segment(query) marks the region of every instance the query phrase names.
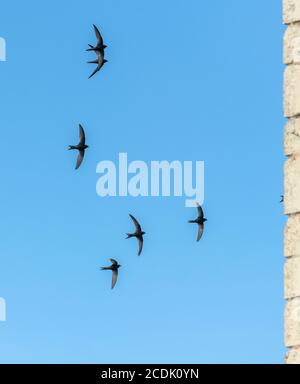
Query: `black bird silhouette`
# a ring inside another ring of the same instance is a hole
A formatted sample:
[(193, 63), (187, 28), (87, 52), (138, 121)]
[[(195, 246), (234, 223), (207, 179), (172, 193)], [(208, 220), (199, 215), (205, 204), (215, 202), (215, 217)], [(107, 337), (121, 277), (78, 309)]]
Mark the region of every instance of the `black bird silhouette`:
[(85, 133), (83, 128), (81, 124), (79, 124), (79, 132), (80, 140), (78, 145), (71, 145), (69, 146), (69, 150), (78, 150), (79, 152), (75, 169), (77, 170), (80, 166), (82, 162), (84, 157), (85, 151), (88, 147), (89, 146), (85, 144)]
[(281, 195), (281, 198), (280, 203), (283, 203), (284, 201), (284, 195)]
[(118, 270), (121, 266), (116, 260), (112, 259), (110, 259), (112, 265), (108, 267), (102, 267), (101, 270), (111, 270), (112, 272), (112, 284), (111, 289), (114, 289), (115, 286), (118, 278)]
[(86, 50), (89, 51), (93, 51), (97, 53), (100, 53), (104, 58), (104, 50), (108, 47), (104, 44), (103, 39), (99, 30), (96, 25), (93, 25), (95, 32), (97, 40), (97, 42), (96, 46), (90, 45), (89, 43), (89, 49)]
[(197, 219), (189, 221), (189, 223), (196, 224), (198, 224), (198, 234), (197, 241), (199, 242), (201, 239), (203, 234), (204, 228), (204, 224), (207, 220), (208, 219), (204, 218), (204, 215), (202, 207), (197, 203), (198, 215)]
[(93, 77), (97, 72), (99, 72), (104, 65), (107, 61), (104, 57), (105, 57), (105, 51), (104, 51), (107, 46), (103, 43), (103, 39), (98, 28), (94, 24), (94, 28), (97, 39), (97, 43), (96, 46), (89, 45), (90, 48), (86, 50), (89, 51), (93, 51), (97, 54), (97, 59), (93, 61), (90, 61), (87, 63), (92, 64), (97, 64), (97, 66), (93, 73), (89, 76), (89, 78)]
[(87, 63), (92, 64), (97, 64), (97, 66), (93, 73), (89, 76), (89, 79), (94, 76), (97, 72), (99, 72), (106, 62), (108, 62), (105, 58), (104, 60), (104, 55), (101, 53), (97, 53), (97, 60), (93, 61), (90, 61)]
[(126, 239), (132, 238), (134, 237), (138, 239), (139, 245), (139, 249), (138, 256), (142, 255), (140, 254), (142, 253), (144, 240), (143, 237), (146, 234), (143, 230), (142, 232), (141, 226), (134, 216), (130, 214), (129, 216), (130, 216), (135, 226), (136, 230), (136, 232), (132, 234), (127, 234), (127, 238)]

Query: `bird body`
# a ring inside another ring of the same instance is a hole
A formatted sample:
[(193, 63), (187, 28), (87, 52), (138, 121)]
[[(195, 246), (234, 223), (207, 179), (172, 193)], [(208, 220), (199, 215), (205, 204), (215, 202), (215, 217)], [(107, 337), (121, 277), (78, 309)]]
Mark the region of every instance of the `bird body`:
[(199, 242), (201, 239), (203, 234), (204, 228), (204, 224), (207, 220), (204, 216), (203, 210), (201, 206), (197, 203), (198, 215), (197, 219), (194, 220), (190, 220), (189, 223), (193, 224), (197, 224), (198, 226), (198, 234), (197, 241)]
[(69, 150), (78, 150), (79, 154), (78, 155), (76, 166), (76, 170), (79, 168), (83, 160), (85, 153), (85, 151), (88, 147), (89, 146), (85, 144), (85, 133), (83, 128), (81, 124), (79, 124), (79, 134), (80, 140), (78, 145), (71, 145), (69, 146)]
[(132, 214), (129, 215), (133, 222), (136, 228), (136, 231), (133, 233), (127, 233), (127, 238), (125, 239), (133, 238), (133, 237), (137, 238), (139, 245), (139, 250), (138, 255), (139, 257), (142, 253), (144, 240), (143, 236), (146, 234), (142, 229), (141, 226), (137, 220)]
[(112, 284), (111, 289), (114, 289), (115, 286), (118, 278), (118, 271), (121, 266), (116, 260), (112, 259), (110, 259), (112, 265), (108, 267), (102, 267), (101, 270), (105, 271), (109, 270), (112, 271)]

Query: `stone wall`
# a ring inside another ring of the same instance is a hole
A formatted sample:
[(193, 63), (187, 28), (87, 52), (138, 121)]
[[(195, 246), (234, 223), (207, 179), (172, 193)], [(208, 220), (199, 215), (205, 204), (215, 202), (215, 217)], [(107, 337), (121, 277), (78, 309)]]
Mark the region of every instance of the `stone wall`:
[(285, 319), (285, 342), (288, 349), (286, 360), (287, 364), (300, 364), (300, 0), (283, 0), (283, 13), (284, 23), (288, 25), (284, 38), (284, 62), (286, 66), (284, 78), (284, 113), (288, 120), (285, 128), (284, 149), (287, 159), (285, 164), (284, 199), (285, 212), (288, 217), (285, 232), (285, 240), (284, 251), (286, 259), (285, 266), (285, 296), (286, 300)]

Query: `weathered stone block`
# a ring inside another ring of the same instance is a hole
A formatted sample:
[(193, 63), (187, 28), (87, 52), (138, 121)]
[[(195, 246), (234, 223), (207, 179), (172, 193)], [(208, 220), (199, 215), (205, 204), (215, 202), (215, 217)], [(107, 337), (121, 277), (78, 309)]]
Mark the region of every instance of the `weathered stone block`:
[(300, 22), (298, 23), (289, 25), (285, 33), (284, 38), (284, 63), (287, 64), (300, 63)]
[(294, 298), (296, 297), (300, 297), (300, 257), (293, 257), (289, 259), (288, 259), (285, 265), (285, 298), (288, 299)]
[(284, 194), (285, 214), (294, 214), (300, 212), (300, 155), (297, 154), (292, 156), (286, 161), (285, 166)]
[(289, 347), (300, 346), (300, 298), (296, 298), (287, 302), (285, 312), (285, 338), (286, 346)]
[(288, 157), (289, 156), (293, 154), (300, 154), (300, 118), (291, 118), (286, 125), (285, 130), (284, 147), (285, 153)]
[(288, 24), (293, 22), (300, 21), (300, 1), (298, 0), (283, 0), (283, 19), (284, 23)]
[(290, 349), (288, 353), (287, 352), (286, 363), (289, 364), (300, 364), (300, 347), (298, 347)]
[(300, 115), (300, 65), (290, 65), (286, 67), (284, 78), (284, 112), (286, 117), (292, 117)]
[(285, 228), (285, 234), (284, 253), (286, 257), (296, 256), (300, 256), (300, 214), (296, 214), (298, 215), (293, 215), (289, 217)]

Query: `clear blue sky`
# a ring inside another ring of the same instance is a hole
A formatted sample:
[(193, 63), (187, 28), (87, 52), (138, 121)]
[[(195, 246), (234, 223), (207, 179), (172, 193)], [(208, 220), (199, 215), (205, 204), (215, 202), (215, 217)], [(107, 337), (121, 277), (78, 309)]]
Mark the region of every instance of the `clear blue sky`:
[[(0, 323), (0, 362), (117, 363), (121, 362), (252, 363), (279, 363), (283, 361), (283, 268), (282, 235), (284, 220), (279, 202), (282, 191), (282, 46), (281, 5), (273, 0), (183, 1), (176, 0), (143, 2), (136, 0), (62, 2), (57, 0), (38, 2), (32, 0), (24, 2), (2, 2), (0, 12), (0, 34), (7, 42), (7, 63), (0, 63), (1, 186), (0, 245), (0, 294), (7, 302), (7, 323)], [(196, 229), (186, 224), (197, 212), (184, 207), (184, 198), (99, 198), (96, 194), (96, 164), (102, 160), (116, 160), (119, 152), (128, 152), (129, 160), (205, 160), (205, 214), (209, 218), (202, 243), (195, 243)], [(100, 27), (108, 46), (107, 53), (109, 63), (97, 77), (87, 80), (92, 68), (85, 62), (92, 57), (84, 49), (95, 40), (92, 28), (93, 22)], [(140, 219), (147, 233), (144, 255), (138, 259), (136, 241), (124, 241), (125, 233), (133, 229), (127, 213), (133, 213)], [(82, 168), (75, 173), (75, 153), (67, 152), (67, 146), (77, 142), (79, 121), (85, 126), (89, 150)], [(117, 258), (122, 266), (116, 290), (110, 291), (110, 274), (98, 270), (111, 257)]]

